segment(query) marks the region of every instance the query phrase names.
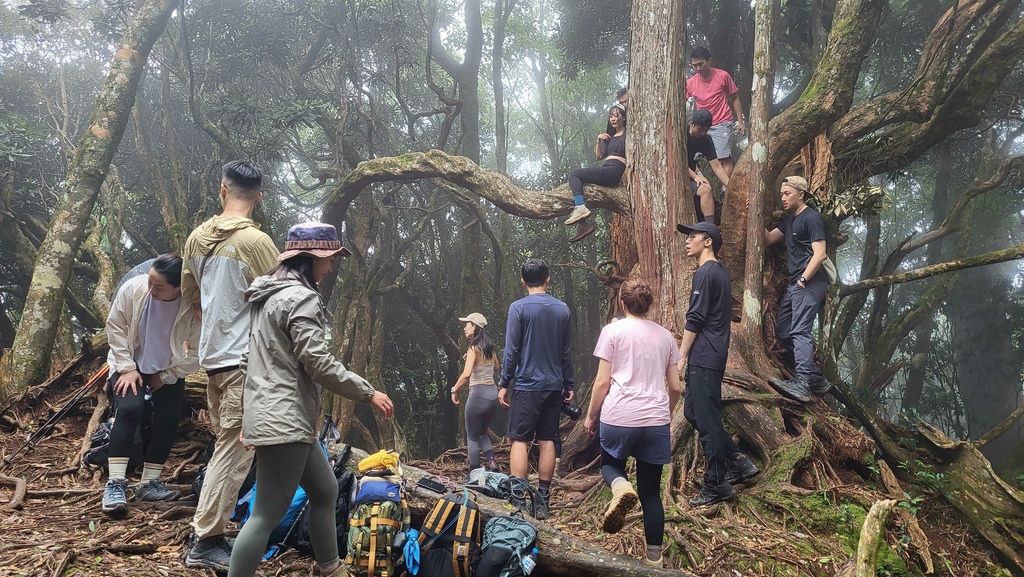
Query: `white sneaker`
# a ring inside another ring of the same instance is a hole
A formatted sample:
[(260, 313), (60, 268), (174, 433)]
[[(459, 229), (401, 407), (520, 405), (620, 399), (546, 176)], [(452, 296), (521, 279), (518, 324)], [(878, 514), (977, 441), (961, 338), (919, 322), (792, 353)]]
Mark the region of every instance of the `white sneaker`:
[(585, 204), (581, 204), (576, 206), (564, 224), (571, 225), (588, 217), (592, 214)]

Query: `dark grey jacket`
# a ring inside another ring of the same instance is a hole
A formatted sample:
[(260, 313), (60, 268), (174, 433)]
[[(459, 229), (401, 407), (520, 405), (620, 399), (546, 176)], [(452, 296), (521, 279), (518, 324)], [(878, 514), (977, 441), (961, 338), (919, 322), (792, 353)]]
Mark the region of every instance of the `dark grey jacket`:
[(248, 350), (243, 356), (241, 367), (245, 375), (243, 390), (243, 434), (246, 445), (261, 446), (297, 442), (316, 443), (321, 389), (361, 402), (368, 402), (375, 390), (364, 378), (350, 371), (328, 351), (326, 343), (326, 311), (318, 293), (302, 283), (298, 277), (278, 278), (263, 276), (256, 278), (245, 294), (252, 307), (251, 330)]

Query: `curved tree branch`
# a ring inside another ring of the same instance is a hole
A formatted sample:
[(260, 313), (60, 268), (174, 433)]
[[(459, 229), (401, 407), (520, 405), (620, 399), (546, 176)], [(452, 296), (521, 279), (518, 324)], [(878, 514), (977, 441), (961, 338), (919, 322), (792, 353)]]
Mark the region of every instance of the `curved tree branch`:
[[(517, 186), (507, 176), (480, 167), (466, 157), (452, 156), (438, 149), (392, 157), (377, 158), (362, 162), (343, 178), (325, 211), (326, 222), (340, 222), (350, 204), (367, 185), (383, 182), (405, 182), (429, 178), (438, 178), (461, 187), (489, 201), (502, 210), (514, 215), (535, 219), (549, 219), (568, 214), (573, 208), (572, 195), (567, 183), (549, 191), (531, 191)], [(585, 189), (588, 206), (607, 209), (628, 216), (631, 212), (629, 199), (623, 187), (611, 188), (587, 185)]]

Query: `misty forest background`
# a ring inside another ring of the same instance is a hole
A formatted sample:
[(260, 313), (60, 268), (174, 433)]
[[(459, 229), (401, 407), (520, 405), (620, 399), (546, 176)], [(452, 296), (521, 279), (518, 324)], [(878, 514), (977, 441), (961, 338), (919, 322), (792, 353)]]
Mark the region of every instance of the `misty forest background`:
[[(445, 394), (459, 374), (465, 346), (457, 317), (478, 310), (489, 319), (488, 329), (501, 349), (508, 303), (522, 295), (518, 267), (526, 257), (541, 256), (551, 264), (552, 292), (573, 310), (575, 367), (585, 397), (596, 370), (592, 349), (610, 314), (612, 287), (632, 270), (613, 260), (613, 212), (596, 210), (596, 234), (576, 244), (561, 222), (567, 204), (545, 211), (518, 197), (498, 208), (478, 191), (449, 179), (368, 177), (361, 187), (349, 186), (363, 161), (437, 149), (509, 177), (516, 188), (546, 192), (563, 184), (570, 170), (594, 163), (593, 146), (618, 88), (629, 84), (631, 4), (612, 0), (338, 0), (141, 2), (54, 0), (0, 1), (0, 349), (16, 348), (41, 251), (63, 205), (84, 220), (64, 287), (51, 348), (28, 347), (48, 357), (42, 371), (24, 370), (13, 353), (4, 355), (4, 405), (61, 370), (103, 327), (112, 285), (135, 264), (163, 252), (178, 251), (193, 226), (219, 211), (219, 169), (230, 158), (251, 158), (265, 171), (264, 197), (256, 218), (280, 247), (290, 224), (323, 218), (340, 226), (353, 253), (322, 286), (332, 318), (331, 342), (342, 361), (396, 401), (394, 427), (385, 429), (361, 406), (342, 428), (360, 446), (400, 445), (411, 458), (430, 459), (463, 443), (459, 412)], [(906, 124), (946, 121), (953, 128), (924, 135), (910, 150), (903, 135), (867, 129), (830, 166), (839, 168), (825, 212), (841, 283), (827, 301), (817, 344), (856, 400), (882, 420), (900, 426), (924, 420), (954, 441), (979, 439), (1024, 406), (1024, 211), (1024, 69), (1017, 51), (991, 86), (983, 84), (963, 115), (922, 105), (898, 118)], [(943, 54), (956, 65), (938, 79), (920, 73), (937, 34), (957, 28), (949, 0), (785, 0), (771, 26), (777, 43), (770, 116), (777, 116), (817, 89), (810, 77), (823, 54), (839, 6), (880, 4), (877, 28), (856, 77), (852, 108), (970, 74), (973, 57), (1012, 31), (1021, 43), (1021, 1), (959, 0), (960, 10), (975, 17)], [(130, 101), (130, 115), (93, 203), (69, 204), (74, 184), (68, 168), (84, 161), (92, 116), (129, 21), (148, 5), (165, 19)], [(749, 117), (754, 83), (755, 10), (748, 0), (688, 0), (685, 17), (688, 44), (709, 46), (716, 66), (732, 73)], [(1003, 481), (1024, 490), (1024, 421), (1017, 418), (979, 446)], [(856, 282), (1014, 248), (990, 264), (858, 291)], [(767, 189), (767, 221), (779, 210), (775, 185)], [(631, 120), (637, 106), (664, 98), (651, 94), (630, 97)], [(777, 269), (782, 254), (777, 246), (766, 253)], [(393, 171), (412, 171), (400, 157)]]

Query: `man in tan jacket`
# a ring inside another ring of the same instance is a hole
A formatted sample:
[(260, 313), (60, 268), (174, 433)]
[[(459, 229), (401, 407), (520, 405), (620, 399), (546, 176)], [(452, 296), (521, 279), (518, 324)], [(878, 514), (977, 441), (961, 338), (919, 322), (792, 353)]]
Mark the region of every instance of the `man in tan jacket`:
[(202, 333), (198, 348), (200, 363), (209, 378), (207, 390), (208, 406), (216, 440), (192, 524), (197, 540), (186, 556), (185, 565), (227, 571), (230, 561), (230, 545), (223, 537), (234, 508), (238, 492), (250, 468), (253, 454), (245, 449), (239, 440), (242, 423), (242, 372), (239, 365), (248, 344), (251, 306), (246, 302), (244, 294), (250, 283), (276, 265), (279, 252), (273, 242), (251, 218), (254, 207), (261, 199), (262, 176), (259, 170), (247, 161), (235, 160), (223, 167), (220, 194), (223, 211), (200, 225), (190, 234), (183, 251), (182, 295), (187, 301), (202, 306)]

